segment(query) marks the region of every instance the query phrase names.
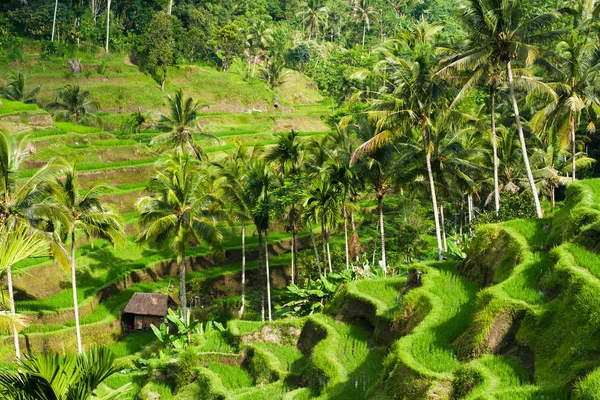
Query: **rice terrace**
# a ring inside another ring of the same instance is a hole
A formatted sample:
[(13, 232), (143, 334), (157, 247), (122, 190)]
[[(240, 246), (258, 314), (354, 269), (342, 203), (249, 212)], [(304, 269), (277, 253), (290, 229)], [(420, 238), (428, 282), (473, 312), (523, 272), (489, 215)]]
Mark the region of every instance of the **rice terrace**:
[(213, 399), (600, 400), (600, 162), (600, 2), (591, 0), (105, 0), (1, 0), (0, 9), (0, 400), (172, 400)]

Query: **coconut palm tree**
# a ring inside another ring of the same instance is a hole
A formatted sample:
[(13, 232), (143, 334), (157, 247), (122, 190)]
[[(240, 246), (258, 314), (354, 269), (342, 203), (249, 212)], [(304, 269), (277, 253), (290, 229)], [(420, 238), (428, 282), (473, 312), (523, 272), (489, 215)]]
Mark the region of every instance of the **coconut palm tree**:
[(74, 86), (69, 84), (57, 90), (54, 97), (54, 101), (48, 105), (48, 109), (53, 112), (55, 121), (66, 121), (84, 124), (85, 125), (102, 125), (102, 119), (93, 112), (100, 108), (98, 100), (90, 98), (90, 92), (82, 89), (77, 85)]
[(324, 250), (327, 256), (329, 272), (333, 272), (331, 257), (330, 243), (331, 229), (335, 227), (336, 222), (341, 214), (342, 207), (340, 199), (342, 190), (338, 185), (330, 180), (329, 177), (323, 174), (317, 178), (313, 184), (307, 191), (304, 203), (304, 217), (307, 222), (312, 223), (319, 223), (321, 227)]
[(51, 37), (51, 41), (54, 42), (55, 32), (56, 20), (57, 16), (58, 0), (55, 0), (55, 4), (53, 18), (52, 30)]
[(442, 241), (434, 176), (431, 161), (433, 146), (432, 136), (434, 120), (445, 118), (444, 114), (449, 104), (449, 93), (446, 82), (435, 76), (438, 61), (435, 56), (433, 38), (443, 28), (439, 25), (422, 22), (411, 29), (401, 31), (397, 39), (388, 41), (385, 46), (377, 50), (383, 59), (375, 66), (374, 74), (387, 77), (376, 97), (371, 103), (369, 114), (376, 131), (370, 139), (357, 148), (353, 156), (353, 161), (357, 160), (364, 154), (386, 145), (399, 137), (419, 135), (424, 152), (435, 224), (438, 258), (442, 258)]
[[(91, 349), (82, 354), (76, 355), (71, 354), (60, 356), (56, 354), (42, 354), (35, 356), (31, 356), (17, 362), (15, 370), (4, 370), (0, 372), (0, 397), (7, 400), (85, 400), (100, 399), (96, 395), (95, 391), (107, 378), (124, 369), (124, 365), (118, 362), (114, 353), (106, 348), (102, 347)], [(100, 398), (105, 400), (116, 399), (129, 391), (131, 385), (129, 383), (118, 389), (112, 390)]]
[(467, 64), (478, 58), (488, 58), (491, 65), (502, 65), (505, 69), (509, 87), (509, 92), (518, 133), (524, 165), (538, 218), (542, 218), (543, 214), (537, 193), (535, 182), (531, 169), (516, 96), (512, 65), (513, 60), (518, 59), (531, 64), (536, 58), (538, 53), (537, 42), (544, 40), (544, 34), (554, 22), (558, 20), (561, 15), (557, 12), (539, 14), (529, 19), (525, 19), (522, 8), (522, 2), (518, 0), (463, 0), (462, 7), (463, 26), (469, 29), (471, 41), (474, 45), (470, 55), (463, 57), (463, 63)]
[(323, 25), (327, 18), (328, 10), (321, 0), (308, 0), (302, 5), (303, 9), (297, 14), (305, 28), (309, 32), (308, 38), (310, 41), (314, 35), (315, 39), (319, 33), (321, 25)]
[[(266, 50), (273, 41), (273, 30), (266, 25), (265, 21), (262, 20), (252, 25), (247, 36), (248, 45), (250, 54), (254, 57), (252, 76), (255, 76), (255, 69), (257, 62), (262, 54), (263, 59), (267, 57)], [(248, 73), (250, 73), (250, 61), (248, 64)]]
[(247, 223), (252, 221), (251, 204), (251, 200), (250, 193), (247, 192), (246, 179), (246, 171), (249, 165), (258, 157), (261, 152), (259, 148), (255, 148), (251, 151), (240, 141), (238, 141), (236, 151), (230, 153), (221, 161), (212, 163), (217, 169), (219, 178), (223, 181), (220, 185), (221, 190), (223, 191), (226, 202), (230, 208), (228, 213), (231, 220), (241, 222), (242, 258), (241, 299), (241, 306), (238, 314), (238, 318), (242, 318), (244, 313), (245, 305), (246, 273), (246, 248), (245, 244)]
[(21, 220), (9, 220), (0, 226), (0, 272), (6, 272), (7, 274), (9, 297), (9, 311), (0, 311), (0, 330), (7, 331), (13, 334), (16, 355), (17, 359), (20, 358), (20, 350), (18, 336), (18, 331), (25, 326), (25, 320), (16, 313), (14, 299), (11, 269), (16, 263), (32, 257), (40, 257), (48, 254), (48, 240), (38, 231), (32, 230), (27, 223)]
[[(60, 170), (51, 163), (40, 169), (30, 178), (23, 181), (17, 186), (16, 174), (22, 162), (30, 153), (30, 148), (26, 137), (21, 138), (19, 142), (12, 140), (0, 130), (0, 227), (5, 226), (18, 231), (22, 225), (40, 228), (44, 231), (49, 231), (53, 215), (51, 210), (40, 204), (49, 194), (49, 183)], [(15, 308), (12, 283), (12, 265), (21, 259), (27, 258), (29, 253), (27, 241), (23, 240), (20, 246), (21, 255), (15, 254), (15, 258), (6, 258), (5, 270), (7, 275), (9, 298), (9, 306), (11, 313), (15, 314)], [(63, 253), (58, 247), (53, 247), (53, 256), (64, 262)], [(18, 335), (14, 331), (15, 350), (18, 359), (20, 356)], [(38, 231), (34, 230), (30, 233), (32, 239), (36, 237)], [(7, 247), (8, 242), (4, 242)]]
[(201, 106), (199, 102), (194, 103), (191, 97), (185, 98), (182, 89), (176, 89), (174, 97), (168, 96), (167, 100), (169, 104), (170, 111), (170, 115), (162, 115), (160, 123), (167, 128), (169, 132), (157, 135), (151, 140), (150, 144), (168, 144), (173, 148), (183, 153), (188, 148), (192, 150), (198, 160), (202, 161), (206, 158), (206, 154), (202, 148), (195, 142), (194, 136), (198, 135), (217, 139), (212, 135), (208, 134), (199, 129), (197, 121), (198, 110)]
[(289, 71), (285, 71), (285, 61), (280, 57), (274, 57), (268, 61), (266, 67), (260, 69), (260, 78), (267, 83), (273, 89), (285, 83), (285, 78), (289, 75)]
[[(268, 232), (270, 220), (271, 202), (271, 191), (274, 186), (274, 174), (269, 165), (263, 158), (258, 158), (250, 162), (246, 170), (244, 186), (246, 191), (249, 195), (253, 222), (258, 233), (259, 239), (259, 265), (265, 272), (268, 318), (270, 322), (272, 319), (272, 312), (269, 263), (268, 242)], [(265, 320), (264, 291), (261, 297), (261, 316), (263, 321)]]
[(183, 318), (187, 317), (187, 305), (185, 276), (186, 270), (186, 248), (190, 245), (197, 245), (204, 241), (214, 248), (219, 248), (222, 237), (221, 233), (215, 227), (213, 219), (216, 213), (218, 203), (205, 171), (200, 169), (197, 162), (187, 154), (173, 153), (159, 160), (156, 165), (156, 175), (149, 181), (148, 188), (154, 195), (140, 198), (137, 202), (137, 207), (140, 212), (140, 223), (143, 229), (136, 238), (137, 243), (159, 248), (169, 248), (175, 254), (179, 268), (180, 291), (179, 295)]
[[(381, 266), (385, 273), (387, 273), (386, 250), (385, 243), (385, 229), (383, 207), (384, 196), (389, 191), (389, 181), (391, 177), (390, 170), (395, 150), (389, 141), (386, 145), (381, 145), (364, 152), (358, 162), (358, 167), (359, 175), (371, 187), (375, 194), (377, 201), (378, 224), (380, 233), (381, 251)], [(375, 121), (366, 117), (362, 117), (357, 121), (353, 127), (356, 134), (362, 144), (371, 141), (374, 137), (378, 135), (377, 129), (374, 125)]]
[[(596, 82), (600, 76), (600, 59), (597, 41), (590, 33), (589, 25), (593, 19), (591, 10), (576, 18), (580, 25), (574, 27), (556, 46), (549, 59), (544, 59), (540, 62), (547, 68), (553, 80), (549, 85), (556, 95), (548, 105), (537, 112), (532, 121), (533, 129), (542, 134), (549, 130), (549, 125), (554, 125), (560, 134), (562, 147), (571, 144), (571, 171), (572, 181), (576, 179), (577, 140), (576, 133), (581, 123), (582, 116), (587, 116), (589, 122), (588, 131), (595, 131), (595, 117), (600, 110), (600, 90)], [(581, 2), (589, 3), (593, 6), (593, 2)]]
[(54, 229), (63, 244), (70, 242), (70, 265), (76, 330), (78, 350), (78, 355), (83, 353), (82, 341), (79, 320), (79, 314), (77, 290), (76, 265), (77, 234), (82, 233), (89, 239), (104, 239), (113, 244), (117, 244), (122, 240), (123, 230), (118, 213), (113, 209), (101, 203), (100, 195), (110, 188), (100, 183), (94, 183), (88, 189), (80, 186), (76, 169), (74, 165), (65, 163), (64, 175), (56, 179), (51, 190), (51, 196), (46, 205), (53, 210), (54, 222)]
[(363, 23), (362, 46), (363, 50), (365, 45), (366, 31), (371, 31), (371, 23), (374, 17), (377, 13), (376, 9), (370, 5), (370, 0), (359, 0), (355, 2), (354, 11), (354, 17), (357, 23)]
[(36, 97), (40, 90), (40, 85), (29, 92), (26, 91), (26, 81), (25, 77), (23, 73), (19, 73), (17, 74), (12, 74), (10, 80), (6, 86), (0, 88), (0, 96), (1, 96), (9, 100), (22, 102), (26, 104), (36, 104)]

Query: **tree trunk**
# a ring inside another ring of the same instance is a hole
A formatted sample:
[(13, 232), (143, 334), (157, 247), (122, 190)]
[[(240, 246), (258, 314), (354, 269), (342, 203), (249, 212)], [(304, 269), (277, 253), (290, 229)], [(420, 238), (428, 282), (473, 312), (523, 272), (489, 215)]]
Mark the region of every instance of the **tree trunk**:
[(184, 322), (187, 318), (187, 307), (186, 284), (186, 280), (185, 273), (186, 275), (185, 254), (185, 248), (183, 245), (181, 249), (181, 259), (179, 267), (180, 291), (180, 305), (182, 312)]
[(428, 144), (427, 139), (424, 132), (424, 140), (426, 156), (426, 164), (428, 173), (431, 195), (432, 202), (432, 206), (434, 213), (434, 219), (436, 235), (438, 259), (441, 261), (442, 259), (442, 245), (440, 228), (440, 224), (438, 212), (436, 193), (435, 189), (435, 185), (431, 163), (431, 157), (429, 153)]
[(380, 240), (381, 242), (381, 264), (385, 275), (387, 275), (387, 266), (386, 259), (385, 240), (384, 220), (383, 209), (383, 195), (377, 195), (377, 199), (379, 219)]
[(54, 13), (52, 29), (51, 41), (54, 42), (55, 32), (56, 21), (57, 13), (58, 0), (56, 0), (55, 3)]
[(468, 222), (471, 223), (473, 219), (473, 202), (472, 195), (470, 194), (467, 195), (468, 211)]
[(265, 261), (266, 279), (267, 293), (267, 297), (268, 317), (269, 321), (272, 321), (272, 310), (271, 312), (272, 307), (271, 302), (270, 279), (269, 263), (268, 244), (268, 237), (266, 231), (265, 234)]
[(366, 28), (366, 24), (363, 25), (363, 30), (362, 45), (362, 49), (364, 49), (365, 45)]
[(96, 27), (97, 21), (97, 9), (96, 4), (97, 0), (91, 0), (91, 4), (92, 10), (93, 19), (94, 27)]
[(294, 227), (292, 227), (292, 231), (291, 250), (291, 283), (295, 285), (295, 276), (294, 278), (295, 272), (295, 268), (294, 264), (295, 260), (295, 236)]
[[(258, 232), (259, 242), (259, 269), (260, 271), (264, 271), (264, 252), (263, 239), (262, 232), (260, 231)], [(264, 291), (264, 286), (261, 285), (261, 319), (264, 323), (265, 319), (265, 314)]]
[[(352, 233), (353, 231), (353, 237), (355, 233), (356, 234), (356, 226), (353, 212), (351, 212), (350, 214)], [(358, 262), (359, 260), (358, 244), (358, 242), (357, 241), (353, 241), (354, 248), (353, 250), (355, 253), (355, 261)], [(355, 238), (355, 239), (359, 237), (358, 236), (357, 234)]]
[(553, 210), (555, 206), (555, 188), (556, 187), (552, 186), (551, 191), (551, 206)]
[(326, 248), (328, 260), (329, 270), (330, 273), (334, 272), (332, 270), (332, 265), (330, 248), (329, 237), (328, 240), (326, 242)]
[(107, 0), (107, 9), (106, 13), (107, 17), (106, 26), (106, 38), (105, 51), (108, 55), (109, 49), (109, 40), (110, 34), (109, 36), (110, 30), (110, 16), (111, 0)]
[(245, 221), (242, 221), (241, 233), (242, 249), (242, 265), (241, 288), (241, 305), (240, 309), (238, 313), (238, 317), (240, 320), (243, 316), (245, 305), (245, 270), (246, 260), (245, 237)]
[(309, 229), (314, 250), (318, 269), (319, 273), (319, 275), (322, 275), (322, 271), (320, 261), (318, 250), (313, 230), (312, 231), (312, 226), (313, 225), (309, 224)]
[(572, 146), (572, 181), (574, 182), (576, 179), (576, 153), (577, 151), (576, 146), (576, 142), (575, 121), (575, 117), (571, 112), (569, 119), (569, 129), (570, 139)]
[(345, 246), (345, 254), (346, 268), (348, 271), (349, 267), (349, 247), (348, 234), (347, 213), (348, 215), (346, 206), (344, 206), (343, 211), (344, 226)]
[[(15, 315), (16, 314), (14, 297), (13, 284), (11, 267), (9, 266), (7, 269), (7, 280), (9, 295), (9, 305), (11, 314)], [(17, 329), (16, 326), (13, 326), (13, 334), (15, 350), (16, 358), (19, 359), (21, 358), (19, 340)]]
[(168, 14), (171, 15), (172, 13), (173, 0), (169, 0)]
[(75, 320), (76, 334), (78, 350), (79, 355), (83, 354), (81, 335), (79, 318), (79, 314), (77, 292), (76, 276), (75, 253), (75, 233), (73, 230), (71, 233), (71, 275), (72, 283), (73, 299)]
[(440, 205), (441, 229), (442, 228), (443, 247), (445, 252), (447, 252), (447, 240), (445, 228), (444, 205)]
[(543, 218), (543, 214), (536, 187), (534, 178), (532, 174), (531, 167), (529, 161), (523, 130), (516, 98), (511, 65), (511, 61), (509, 60), (506, 65), (510, 91), (510, 95), (512, 103), (519, 136), (519, 140), (521, 145), (521, 150), (526, 171), (536, 210), (537, 218)]
[(162, 79), (161, 82), (161, 91), (164, 92), (165, 80), (166, 79)]
[(491, 137), (493, 152), (493, 163), (494, 185), (494, 196), (496, 215), (498, 215), (500, 207), (499, 180), (498, 175), (499, 161), (497, 153), (497, 137), (496, 132), (495, 109), (495, 84), (490, 85), (491, 107)]
[(460, 210), (459, 214), (460, 213), (459, 219), (460, 219), (460, 228), (459, 234), (462, 242), (463, 232), (464, 213), (464, 198), (465, 197), (461, 196)]

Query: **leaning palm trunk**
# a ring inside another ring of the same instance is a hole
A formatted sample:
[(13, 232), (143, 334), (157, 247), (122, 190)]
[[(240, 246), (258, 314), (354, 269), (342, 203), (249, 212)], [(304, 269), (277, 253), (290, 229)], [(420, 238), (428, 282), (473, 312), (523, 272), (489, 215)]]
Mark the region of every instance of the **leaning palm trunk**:
[(440, 210), (441, 226), (442, 230), (443, 246), (444, 251), (447, 252), (447, 238), (445, 228), (445, 224), (444, 209), (443, 205), (440, 205)]
[[(10, 265), (7, 269), (7, 281), (9, 296), (9, 301), (10, 313), (15, 316), (16, 313), (13, 286), (12, 273)], [(16, 326), (13, 326), (13, 334), (15, 350), (16, 358), (20, 360), (20, 349), (18, 333)]]
[(180, 293), (180, 305), (182, 312), (182, 317), (185, 322), (187, 319), (187, 309), (186, 286), (186, 278), (185, 273), (186, 275), (185, 252), (185, 247), (181, 245), (180, 252), (181, 256), (181, 260), (179, 266)]
[(431, 157), (429, 153), (428, 144), (427, 139), (424, 132), (424, 141), (426, 156), (426, 164), (427, 168), (430, 187), (431, 192), (432, 206), (434, 213), (434, 219), (436, 235), (438, 259), (442, 261), (442, 246), (440, 226), (436, 194), (432, 168), (431, 163)]
[(268, 317), (269, 321), (272, 321), (271, 304), (270, 278), (269, 264), (268, 245), (268, 239), (266, 231), (265, 234), (265, 265), (266, 277), (267, 297)]
[(332, 273), (332, 265), (330, 248), (329, 237), (326, 242), (326, 247), (328, 262), (329, 268), (329, 272)]
[(577, 150), (576, 147), (575, 124), (575, 116), (571, 112), (569, 119), (569, 134), (572, 147), (572, 181), (574, 182), (576, 179), (576, 154)]
[(110, 19), (110, 14), (111, 0), (107, 0), (107, 10), (106, 33), (106, 37), (105, 52), (108, 53), (109, 51), (109, 47)]
[(385, 276), (387, 273), (386, 253), (385, 246), (385, 237), (384, 226), (383, 203), (383, 195), (378, 194), (377, 199), (379, 219), (380, 240), (381, 242), (381, 261), (383, 270)]
[(171, 0), (169, 1), (168, 14), (171, 15), (172, 13), (173, 0)]
[(516, 98), (511, 65), (511, 61), (509, 60), (506, 65), (510, 91), (510, 95), (512, 103), (519, 136), (520, 145), (529, 184), (534, 199), (534, 203), (536, 210), (537, 218), (543, 218), (543, 214), (540, 203), (534, 179), (529, 161), (523, 130)]
[(467, 197), (468, 209), (468, 222), (471, 223), (473, 219), (473, 199), (471, 194), (470, 193)]
[(500, 207), (499, 180), (498, 176), (499, 160), (497, 154), (497, 139), (496, 132), (495, 109), (495, 84), (490, 85), (491, 107), (491, 138), (493, 153), (493, 163), (494, 185), (494, 197), (496, 214), (498, 215)]
[(242, 265), (241, 288), (241, 305), (240, 309), (238, 313), (238, 318), (241, 319), (243, 315), (245, 306), (245, 270), (246, 260), (245, 237), (245, 223), (246, 222), (242, 221), (241, 233), (242, 239), (241, 237), (242, 243)]
[(82, 355), (82, 344), (80, 327), (79, 316), (78, 302), (77, 293), (76, 274), (75, 255), (75, 233), (74, 230), (71, 234), (71, 241), (72, 239), (71, 248), (71, 277), (72, 283), (73, 299), (75, 320), (76, 334), (78, 350), (78, 354)]
[(321, 267), (319, 254), (314, 234), (311, 223), (310, 225), (309, 223), (309, 229), (314, 250), (316, 259), (317, 267), (318, 267), (319, 275), (322, 275), (322, 271)]
[(58, 0), (55, 1), (54, 15), (53, 19), (52, 30), (51, 41), (54, 42), (55, 32), (56, 21), (57, 13)]
[(343, 210), (344, 226), (345, 246), (345, 253), (346, 269), (349, 269), (349, 248), (347, 218), (347, 209), (345, 205)]

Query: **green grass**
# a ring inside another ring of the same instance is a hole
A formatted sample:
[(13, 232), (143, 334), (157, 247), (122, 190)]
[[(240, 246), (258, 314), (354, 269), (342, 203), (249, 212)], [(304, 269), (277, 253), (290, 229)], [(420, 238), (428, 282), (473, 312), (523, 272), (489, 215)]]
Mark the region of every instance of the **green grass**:
[(213, 362), (208, 364), (206, 368), (212, 371), (219, 376), (223, 385), (226, 389), (231, 391), (252, 386), (254, 383), (252, 376), (245, 370), (237, 366), (232, 366), (219, 363)]
[(25, 104), (21, 102), (18, 102), (5, 99), (0, 99), (0, 116), (4, 115), (24, 113), (30, 113), (38, 111), (43, 111), (38, 108), (36, 104)]

